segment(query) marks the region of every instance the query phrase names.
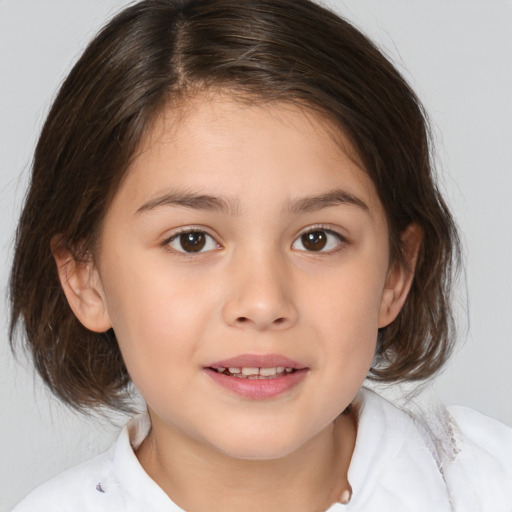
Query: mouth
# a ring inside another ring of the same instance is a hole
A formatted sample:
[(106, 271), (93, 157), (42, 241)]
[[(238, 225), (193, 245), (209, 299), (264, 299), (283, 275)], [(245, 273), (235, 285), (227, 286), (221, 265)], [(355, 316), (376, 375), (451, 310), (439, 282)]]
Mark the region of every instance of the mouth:
[(244, 355), (217, 362), (203, 368), (213, 381), (237, 395), (254, 400), (259, 400), (276, 397), (293, 388), (303, 380), (308, 372), (309, 368), (300, 363), (279, 355)]
[(221, 367), (210, 367), (209, 369), (228, 376), (243, 379), (252, 379), (267, 380), (279, 378), (297, 371), (294, 367), (288, 367), (279, 366), (277, 367), (231, 367), (227, 368)]

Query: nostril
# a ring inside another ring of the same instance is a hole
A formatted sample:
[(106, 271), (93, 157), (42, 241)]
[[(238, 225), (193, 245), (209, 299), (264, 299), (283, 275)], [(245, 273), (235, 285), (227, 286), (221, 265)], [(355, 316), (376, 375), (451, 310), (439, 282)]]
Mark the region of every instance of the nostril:
[[(276, 325), (278, 325), (282, 324), (286, 322), (286, 318), (282, 317), (275, 319), (273, 323)], [(249, 318), (245, 317), (238, 317), (237, 320), (238, 323), (245, 323), (250, 322)]]
[[(251, 319), (245, 316), (239, 316), (236, 320), (237, 324), (246, 324), (251, 323)], [(282, 325), (286, 323), (286, 318), (282, 316), (280, 317), (275, 319), (272, 323), (274, 326), (278, 325)]]

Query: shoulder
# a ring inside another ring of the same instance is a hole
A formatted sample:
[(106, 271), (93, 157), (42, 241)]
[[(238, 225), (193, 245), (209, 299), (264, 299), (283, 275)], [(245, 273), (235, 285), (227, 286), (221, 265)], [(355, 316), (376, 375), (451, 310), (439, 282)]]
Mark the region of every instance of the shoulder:
[(149, 417), (144, 414), (132, 419), (123, 429), (114, 445), (106, 452), (59, 475), (43, 484), (19, 503), (13, 512), (123, 512), (144, 510), (153, 511), (182, 512), (149, 476), (140, 465), (134, 451), (146, 436), (150, 428)]
[(461, 406), (451, 406), (447, 409), (454, 420), (465, 443), (467, 449), (484, 452), (496, 461), (498, 461), (504, 471), (512, 471), (512, 428), (496, 420), (467, 407)]
[(476, 490), (474, 499), (481, 502), (483, 509), (494, 510), (509, 510), (512, 505), (512, 488), (510, 484), (512, 480), (512, 428), (469, 408), (460, 406), (453, 406), (448, 408), (449, 413), (452, 418), (456, 428), (454, 433), (456, 440), (458, 452), (452, 464), (447, 468), (446, 473), (447, 480), (452, 481), (454, 486), (460, 481)]
[(102, 482), (111, 482), (115, 481), (112, 462), (112, 450), (109, 451), (62, 473), (41, 485), (31, 493), (15, 507), (14, 512), (31, 512), (38, 511), (42, 512), (79, 511), (92, 511), (115, 510), (119, 500), (114, 497), (119, 493), (109, 493), (108, 498), (104, 491)]
[(426, 396), (409, 399), (399, 407), (378, 395), (365, 390), (361, 397), (358, 436), (349, 474), (354, 492), (353, 501), (356, 510), (420, 510), (428, 503), (432, 510), (512, 512), (512, 429), (469, 408), (457, 406), (447, 408), (432, 397)]
[(498, 421), (467, 407), (459, 406), (445, 407), (434, 399), (430, 401), (427, 396), (411, 416), (435, 459), (445, 483), (454, 510), (496, 511), (511, 512), (512, 497), (512, 429)]
[(379, 395), (367, 389), (363, 389), (355, 403), (358, 414), (358, 428), (355, 448), (353, 453), (348, 475), (353, 491), (353, 496), (350, 505), (354, 510), (377, 510), (381, 512), (423, 510), (426, 504), (433, 510), (445, 512), (451, 510), (449, 498), (444, 480), (424, 438), (413, 420), (407, 413)]

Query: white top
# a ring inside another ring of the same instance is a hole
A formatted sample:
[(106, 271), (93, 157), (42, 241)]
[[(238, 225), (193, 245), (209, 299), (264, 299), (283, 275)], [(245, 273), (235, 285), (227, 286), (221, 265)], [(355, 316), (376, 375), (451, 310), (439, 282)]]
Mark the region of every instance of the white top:
[[(403, 511), (512, 512), (512, 429), (465, 407), (451, 407), (430, 417), (413, 420), (410, 416), (372, 392), (364, 389), (361, 395), (362, 406), (359, 418), (357, 439), (348, 474), (354, 495), (348, 505), (335, 504), (327, 512), (398, 512)], [(132, 419), (123, 429), (118, 439), (107, 452), (63, 473), (36, 489), (15, 508), (13, 512), (105, 512), (152, 511), (183, 512), (146, 473), (133, 452), (149, 432), (150, 424), (148, 415), (141, 415)]]

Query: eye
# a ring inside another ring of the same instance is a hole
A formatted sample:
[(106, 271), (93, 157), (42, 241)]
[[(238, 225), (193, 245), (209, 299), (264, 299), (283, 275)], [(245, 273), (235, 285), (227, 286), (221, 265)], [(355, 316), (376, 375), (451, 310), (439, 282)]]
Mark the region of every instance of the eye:
[(174, 235), (165, 242), (165, 245), (167, 245), (177, 252), (186, 253), (197, 253), (209, 251), (217, 249), (221, 246), (209, 235), (203, 231), (198, 230), (182, 231)]
[(341, 243), (345, 241), (341, 235), (333, 231), (325, 229), (314, 229), (304, 233), (293, 242), (292, 249), (313, 252), (327, 252), (335, 249), (339, 247)]

